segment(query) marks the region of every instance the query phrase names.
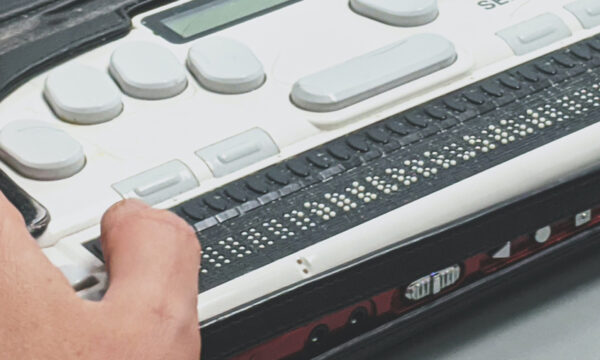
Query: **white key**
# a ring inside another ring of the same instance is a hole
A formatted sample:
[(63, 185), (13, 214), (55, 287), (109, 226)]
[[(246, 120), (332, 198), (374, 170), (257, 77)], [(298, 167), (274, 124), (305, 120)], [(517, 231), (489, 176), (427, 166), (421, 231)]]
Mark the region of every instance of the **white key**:
[(350, 0), (351, 7), (358, 13), (367, 17), (392, 25), (405, 27), (425, 25), (435, 20), (439, 13), (437, 0)]
[(29, 178), (40, 180), (55, 180), (67, 178), (79, 172), (85, 166), (85, 156), (81, 145), (73, 138), (63, 131), (43, 122), (32, 120), (22, 120), (9, 123), (0, 132), (0, 157), (18, 172)]
[(150, 205), (154, 205), (197, 187), (199, 184), (197, 179), (186, 165), (177, 159), (148, 170), (112, 185), (117, 192), (125, 198), (135, 198), (140, 199)]
[(457, 57), (455, 49), (452, 43), (441, 36), (429, 34), (420, 34), (390, 45), (319, 72), (302, 78), (294, 84), (291, 94), (292, 101), (299, 107), (307, 110), (321, 112), (338, 110), (447, 67), (454, 63)]
[(588, 29), (600, 25), (600, 0), (578, 0), (566, 5), (565, 4), (565, 8), (576, 16), (584, 28)]
[(255, 128), (196, 151), (196, 155), (203, 159), (216, 177), (224, 176), (279, 153), (279, 149), (268, 134), (263, 129)]
[(522, 55), (538, 49), (570, 36), (571, 32), (567, 26), (557, 15), (550, 13), (546, 13), (509, 27), (498, 32), (497, 35), (506, 41), (516, 55)]
[(248, 92), (258, 88), (265, 82), (265, 75), (262, 63), (256, 57), (250, 49), (240, 42), (226, 38), (214, 37), (200, 39), (190, 50), (188, 57), (188, 66), (198, 81), (207, 89), (218, 93), (235, 94)]
[(109, 70), (111, 74), (125, 93), (131, 96), (143, 99), (163, 99), (175, 96), (182, 92), (187, 86), (185, 68), (169, 50), (159, 45), (148, 42), (130, 42), (121, 46), (112, 53)]
[(112, 120), (122, 111), (123, 105), (118, 87), (113, 83), (108, 75), (97, 69), (76, 63), (72, 63), (55, 70), (48, 75), (45, 85), (44, 94), (48, 102), (54, 111), (61, 119), (78, 124), (94, 124)]

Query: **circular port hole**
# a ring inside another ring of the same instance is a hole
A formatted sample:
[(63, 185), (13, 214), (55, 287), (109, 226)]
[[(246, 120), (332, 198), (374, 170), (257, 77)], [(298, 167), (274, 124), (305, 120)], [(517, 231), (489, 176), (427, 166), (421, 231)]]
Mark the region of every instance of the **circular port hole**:
[(321, 345), (329, 334), (329, 329), (327, 325), (321, 324), (314, 328), (309, 335), (308, 340), (308, 344), (312, 346), (314, 346)]
[(361, 325), (366, 322), (369, 316), (368, 312), (366, 308), (361, 306), (361, 307), (356, 308), (351, 314), (348, 320), (348, 324), (353, 327), (356, 327)]

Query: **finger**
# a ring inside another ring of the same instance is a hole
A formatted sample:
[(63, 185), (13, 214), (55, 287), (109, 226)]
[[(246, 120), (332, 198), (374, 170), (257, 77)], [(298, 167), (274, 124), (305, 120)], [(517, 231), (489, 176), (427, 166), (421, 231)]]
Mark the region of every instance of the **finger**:
[(153, 209), (138, 200), (126, 200), (115, 205), (107, 211), (101, 222), (102, 232), (101, 239), (110, 280), (110, 285), (104, 301), (126, 305), (129, 308), (160, 309), (177, 312), (184, 316), (191, 310), (195, 315), (198, 289), (198, 272), (200, 261), (200, 246), (192, 228), (174, 214), (167, 211)]
[[(47, 289), (51, 289), (53, 294), (60, 296), (67, 294), (73, 295), (75, 293), (66, 279), (62, 274), (49, 260), (42, 252), (37, 243), (28, 232), (22, 215), (0, 191), (0, 289), (5, 289), (2, 294), (16, 297), (18, 293), (30, 292), (43, 293)], [(10, 288), (10, 292), (5, 290)]]

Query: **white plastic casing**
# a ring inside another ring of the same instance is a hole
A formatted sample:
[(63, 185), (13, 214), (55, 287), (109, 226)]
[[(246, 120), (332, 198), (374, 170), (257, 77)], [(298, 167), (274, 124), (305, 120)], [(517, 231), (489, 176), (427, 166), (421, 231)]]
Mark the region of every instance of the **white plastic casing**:
[[(103, 265), (80, 244), (99, 236), (99, 221), (104, 211), (122, 197), (110, 186), (132, 176), (174, 160), (183, 161), (201, 184), (193, 190), (176, 196), (157, 206), (167, 208), (305, 150), (488, 76), (597, 33), (599, 28), (584, 29), (575, 16), (564, 8), (570, 0), (517, 0), (501, 5), (494, 1), (438, 0), (439, 14), (435, 20), (423, 26), (394, 27), (360, 15), (350, 9), (348, 0), (305, 0), (209, 35), (231, 38), (245, 44), (262, 64), (266, 74), (266, 82), (256, 90), (236, 95), (225, 95), (207, 90), (186, 70), (188, 85), (179, 95), (163, 100), (143, 100), (122, 94), (123, 110), (115, 119), (96, 125), (75, 125), (58, 119), (42, 96), (46, 72), (23, 85), (0, 103), (0, 129), (13, 120), (32, 119), (46, 122), (65, 131), (81, 143), (87, 160), (85, 168), (70, 178), (54, 181), (37, 181), (22, 176), (3, 162), (0, 168), (49, 209), (53, 220), (38, 242), (56, 266), (76, 266), (90, 272), (100, 271)], [(255, 299), (391, 244), (512, 197), (538, 188), (558, 177), (596, 164), (600, 157), (600, 123), (500, 165), (245, 275), (199, 295), (199, 321), (209, 319)], [(301, 110), (288, 99), (293, 85), (300, 78), (422, 32), (442, 35), (454, 44), (458, 55), (456, 62), (447, 68), (338, 111), (319, 113)], [(252, 128), (259, 128), (267, 132), (280, 150), (279, 154), (222, 177), (214, 177), (209, 168), (194, 152)], [(506, 42), (496, 35), (499, 30), (549, 11), (560, 18), (572, 32), (572, 36), (522, 56), (516, 56)], [(189, 49), (195, 43), (172, 44), (154, 34), (141, 23), (145, 16), (179, 5), (180, 1), (135, 17), (130, 35), (72, 59), (68, 63), (81, 63), (107, 73), (111, 56), (115, 49), (133, 41), (148, 41), (164, 46), (185, 66)]]

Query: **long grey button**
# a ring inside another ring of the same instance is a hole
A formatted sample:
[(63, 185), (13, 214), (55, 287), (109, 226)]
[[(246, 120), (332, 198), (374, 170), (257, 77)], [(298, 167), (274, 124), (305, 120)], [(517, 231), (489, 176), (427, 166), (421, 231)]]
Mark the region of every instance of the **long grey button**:
[(266, 132), (259, 128), (255, 128), (248, 131), (197, 151), (196, 154), (206, 162), (215, 176), (220, 177), (231, 173), (268, 157), (278, 154), (279, 150), (277, 146)]
[(78, 124), (94, 124), (112, 120), (121, 112), (122, 108), (121, 96), (118, 87), (113, 83), (108, 75), (96, 69), (83, 65), (74, 63), (62, 67), (50, 73), (47, 77), (44, 92), (45, 97), (54, 111), (61, 119)]
[(538, 49), (562, 39), (570, 36), (571, 32), (565, 23), (557, 16), (551, 13), (547, 13), (512, 26), (498, 32), (496, 34), (506, 41), (516, 55), (522, 55)]
[(453, 44), (441, 36), (430, 34), (419, 34), (330, 68), (302, 78), (294, 84), (291, 94), (292, 101), (298, 106), (307, 110), (321, 112), (337, 110), (354, 104), (368, 98), (449, 66), (455, 62), (457, 55)]
[(579, 0), (571, 3), (565, 6), (565, 8), (576, 16), (584, 28), (588, 29), (596, 26), (600, 25), (600, 0)]
[(27, 177), (40, 180), (56, 180), (69, 177), (80, 171), (85, 166), (85, 156), (81, 145), (68, 134), (45, 123), (32, 120), (13, 121), (0, 131), (0, 156), (17, 171)]
[(150, 205), (154, 205), (169, 199), (175, 196), (199, 186), (199, 182), (187, 166), (178, 160), (174, 160), (136, 175), (117, 183), (112, 186), (115, 190), (125, 198), (135, 198), (140, 199)]
[(206, 88), (215, 92), (230, 94), (245, 93), (258, 88), (265, 82), (265, 75), (262, 63), (256, 57), (250, 49), (243, 44), (231, 39), (216, 37), (209, 37), (198, 41), (191, 48), (188, 55), (188, 66), (198, 81)]
[(187, 87), (187, 80), (184, 67), (169, 50), (159, 45), (148, 42), (131, 42), (123, 45), (114, 51), (111, 58), (109, 69), (112, 75), (125, 93), (131, 96), (144, 99), (162, 99), (174, 96), (182, 92)]
[(437, 0), (350, 0), (351, 7), (358, 13), (368, 17), (391, 25), (408, 27), (409, 26), (420, 26), (434, 21), (437, 17), (439, 13), (437, 4)]

